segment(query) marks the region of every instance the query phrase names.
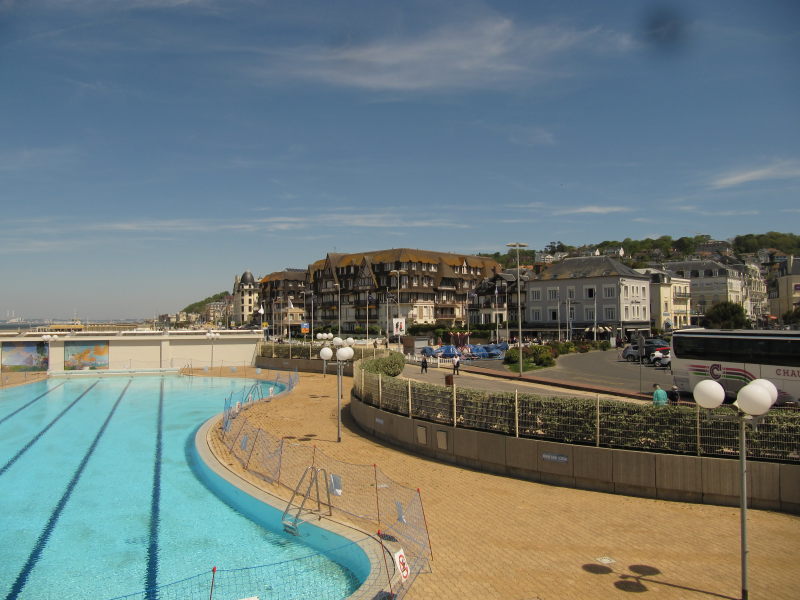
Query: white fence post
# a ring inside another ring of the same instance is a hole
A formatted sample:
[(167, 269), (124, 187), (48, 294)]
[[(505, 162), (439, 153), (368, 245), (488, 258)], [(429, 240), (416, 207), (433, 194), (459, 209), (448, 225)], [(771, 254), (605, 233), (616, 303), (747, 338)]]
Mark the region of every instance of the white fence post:
[(454, 381), (452, 388), (452, 401), (453, 421), (453, 425), (455, 429), (457, 427), (457, 423), (456, 400), (456, 385)]
[(518, 389), (515, 389), (515, 437), (519, 438), (519, 408)]
[(408, 381), (408, 413), (409, 419), (412, 415), (412, 384), (410, 378)]
[(382, 377), (380, 373), (378, 375), (379, 399), (379, 410), (382, 406)]

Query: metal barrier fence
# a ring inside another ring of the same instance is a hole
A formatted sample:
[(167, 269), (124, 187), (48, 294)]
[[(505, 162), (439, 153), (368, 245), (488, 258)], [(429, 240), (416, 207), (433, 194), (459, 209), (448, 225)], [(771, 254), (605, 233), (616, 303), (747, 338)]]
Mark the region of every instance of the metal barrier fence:
[(409, 578), (400, 588), (388, 577), (383, 592), (388, 592), (400, 599), (406, 594), (416, 576), (427, 567), (432, 554), (420, 491), (400, 485), (387, 476), (375, 465), (359, 465), (334, 459), (312, 446), (287, 442), (286, 438), (278, 438), (248, 422), (244, 408), (222, 424), (221, 439), (231, 453), (247, 471), (266, 482), (281, 485), (293, 491), (309, 466), (327, 474), (327, 485), (330, 492), (330, 508), (372, 525), (377, 529), (380, 539), (403, 549), (410, 568)]
[[(603, 447), (722, 457), (738, 457), (738, 424), (725, 419), (734, 412), (728, 405), (709, 411), (693, 404), (661, 407), (605, 399), (555, 398), (515, 392), (487, 392), (419, 382), (374, 374), (358, 369), (354, 374), (353, 392), (361, 401), (386, 411), (435, 423), (519, 437)], [(748, 458), (800, 464), (800, 411), (774, 409), (748, 435)]]
[[(116, 597), (110, 600), (222, 600), (236, 600), (252, 597), (257, 594), (259, 598), (267, 598), (301, 600), (342, 600), (340, 585), (326, 587), (324, 579), (312, 575), (330, 569), (330, 559), (320, 553), (314, 553), (303, 557), (281, 562), (237, 569), (214, 569), (209, 572), (202, 573), (152, 589)], [(354, 590), (358, 583), (353, 577), (349, 582)]]

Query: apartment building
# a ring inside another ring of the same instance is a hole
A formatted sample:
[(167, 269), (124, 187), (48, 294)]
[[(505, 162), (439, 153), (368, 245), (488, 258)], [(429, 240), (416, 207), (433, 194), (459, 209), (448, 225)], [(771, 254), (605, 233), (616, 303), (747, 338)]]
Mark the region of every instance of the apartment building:
[(598, 339), (619, 336), (628, 338), (650, 330), (649, 276), (641, 274), (609, 256), (590, 256), (565, 259), (544, 268), (538, 273), (531, 273), (525, 285), (526, 299), (525, 328), (544, 338), (570, 339), (576, 337), (594, 337), (596, 331)]
[(282, 271), (270, 273), (260, 280), (260, 304), (264, 307), (263, 321), (267, 330), (273, 335), (289, 336), (291, 330), (292, 335), (300, 334), (301, 325), (306, 319), (306, 302), (308, 302), (310, 311), (311, 298), (306, 299), (307, 291), (307, 273), (306, 269), (288, 268)]
[(796, 309), (800, 304), (800, 260), (790, 255), (785, 262), (780, 262), (776, 277), (770, 282), (769, 297), (769, 304), (770, 314), (777, 320), (787, 313)]
[[(691, 325), (697, 325), (708, 309), (720, 302), (729, 302), (742, 305), (746, 312), (748, 307), (746, 300), (748, 294), (745, 283), (746, 279), (743, 270), (734, 265), (725, 265), (718, 261), (708, 260), (694, 260), (663, 263), (663, 268), (673, 276), (690, 280), (690, 321)], [(752, 309), (748, 316), (752, 318)]]
[(634, 269), (650, 278), (650, 314), (651, 326), (656, 330), (666, 331), (690, 326), (690, 296), (690, 279), (678, 277), (668, 271), (654, 268)]
[(470, 297), (480, 282), (500, 269), (500, 265), (491, 258), (406, 248), (346, 254), (331, 253), (308, 267), (309, 286), (314, 295), (317, 311), (314, 319), (346, 334), (365, 331), (368, 323), (379, 328), (383, 334), (392, 329), (393, 319), (405, 319), (406, 327), (414, 324), (441, 324), (451, 326), (466, 324)]
[[(469, 295), (469, 324), (474, 325), (495, 325), (494, 333), (489, 336), (495, 339), (508, 339), (514, 335), (509, 329), (510, 322), (517, 322), (518, 299), (522, 306), (522, 314), (524, 314), (524, 289), (518, 298), (517, 287), (518, 274), (517, 269), (513, 268), (494, 274), (480, 282), (476, 288), (474, 293)], [(523, 282), (527, 279), (528, 271), (522, 268)]]
[(246, 271), (240, 276), (236, 275), (233, 287), (233, 295), (231, 317), (231, 325), (243, 325), (249, 323), (253, 316), (254, 311), (258, 309), (259, 288), (251, 271)]

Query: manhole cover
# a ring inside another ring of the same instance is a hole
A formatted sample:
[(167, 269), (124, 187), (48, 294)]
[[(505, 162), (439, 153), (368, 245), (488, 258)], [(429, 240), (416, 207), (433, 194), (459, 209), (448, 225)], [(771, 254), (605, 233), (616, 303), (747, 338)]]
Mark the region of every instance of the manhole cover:
[(616, 562), (615, 559), (605, 556), (604, 557), (600, 557), (596, 558), (597, 561), (603, 564), (611, 564)]

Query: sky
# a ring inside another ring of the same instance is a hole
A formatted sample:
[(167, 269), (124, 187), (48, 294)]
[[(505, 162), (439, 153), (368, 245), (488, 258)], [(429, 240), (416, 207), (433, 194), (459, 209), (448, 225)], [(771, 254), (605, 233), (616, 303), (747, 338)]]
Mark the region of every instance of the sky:
[(800, 232), (800, 4), (792, 0), (673, 2), (501, 0), (303, 0), (0, 0), (0, 318), (153, 318), (232, 287), (235, 276), (249, 269), (257, 278), (288, 267), (302, 268), (332, 252), (355, 252), (404, 247), (460, 253), (505, 252), (510, 241), (541, 249), (552, 240), (575, 246), (613, 240), (709, 235), (720, 240), (747, 233)]

